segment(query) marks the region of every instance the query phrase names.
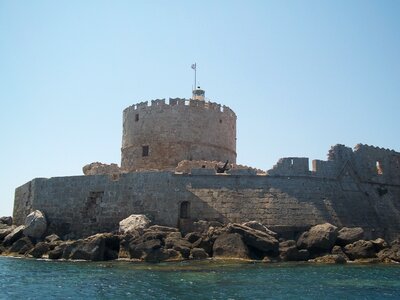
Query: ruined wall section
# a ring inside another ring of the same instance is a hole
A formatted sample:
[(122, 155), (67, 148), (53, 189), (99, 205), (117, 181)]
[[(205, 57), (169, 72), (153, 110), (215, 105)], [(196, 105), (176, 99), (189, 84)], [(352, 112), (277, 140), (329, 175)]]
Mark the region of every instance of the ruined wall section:
[(215, 103), (177, 98), (171, 99), (167, 105), (164, 99), (152, 100), (150, 107), (147, 101), (126, 108), (123, 113), (123, 120), (122, 157), (121, 166), (124, 171), (147, 170), (173, 170), (181, 160), (195, 160), (224, 161), (228, 160), (232, 163), (236, 163), (236, 114), (229, 108)]

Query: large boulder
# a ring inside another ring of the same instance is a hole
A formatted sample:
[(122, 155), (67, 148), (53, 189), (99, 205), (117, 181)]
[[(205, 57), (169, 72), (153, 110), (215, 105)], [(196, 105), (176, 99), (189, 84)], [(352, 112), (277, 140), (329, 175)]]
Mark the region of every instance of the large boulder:
[(191, 258), (196, 260), (205, 259), (209, 257), (208, 253), (203, 249), (201, 248), (192, 248), (191, 251), (190, 256)]
[(133, 259), (138, 259), (142, 260), (150, 253), (162, 247), (162, 241), (159, 239), (150, 239), (148, 240), (139, 240), (141, 241), (134, 240), (130, 242), (129, 246), (129, 250), (130, 258)]
[(180, 232), (171, 232), (167, 237), (165, 240), (165, 248), (168, 249), (173, 249), (181, 254), (183, 258), (189, 258), (190, 254), (190, 249), (192, 248), (192, 244), (190, 242), (185, 239), (181, 238), (181, 236)]
[(222, 258), (234, 258), (249, 259), (249, 250), (243, 240), (242, 236), (238, 233), (226, 233), (218, 236), (214, 243), (213, 248), (213, 257)]
[(22, 238), (13, 243), (13, 244), (9, 250), (10, 253), (13, 253), (24, 254), (34, 247), (31, 240), (27, 237), (22, 237)]
[(36, 244), (33, 249), (30, 250), (27, 254), (35, 258), (41, 258), (42, 256), (50, 251), (50, 247), (47, 243), (43, 242), (40, 242)]
[(98, 162), (94, 162), (83, 166), (82, 170), (85, 176), (92, 175), (117, 175), (121, 173), (121, 170), (118, 165), (113, 163), (109, 164), (105, 164)]
[(360, 240), (350, 244), (346, 245), (343, 249), (345, 253), (351, 260), (367, 258), (375, 258), (376, 256), (376, 250), (375, 245), (370, 241)]
[[(70, 251), (69, 259), (79, 260), (100, 261), (107, 260), (107, 249), (112, 250), (106, 247), (108, 243), (113, 244), (112, 240), (114, 238), (112, 234), (108, 233), (101, 233), (89, 237), (83, 240), (80, 240), (75, 243)], [(110, 256), (115, 258), (114, 254)], [(117, 243), (119, 248), (119, 241)], [(117, 249), (115, 249), (117, 253)]]
[(265, 226), (259, 222), (255, 221), (250, 221), (240, 224), (243, 226), (251, 227), (250, 228), (264, 232), (276, 238), (278, 238), (278, 234), (276, 232), (272, 231)]
[(45, 233), (47, 229), (47, 221), (44, 214), (40, 211), (39, 210), (35, 210), (27, 216), (25, 220), (25, 224), (24, 235), (35, 239), (40, 239)]
[(143, 232), (143, 230), (149, 226), (151, 222), (145, 215), (139, 214), (133, 214), (119, 222), (119, 232), (123, 233), (124, 234), (135, 234), (138, 232)]
[(279, 243), (277, 239), (267, 233), (257, 230), (253, 229), (249, 227), (238, 224), (230, 224), (227, 228), (227, 233), (237, 233), (241, 235), (245, 244), (265, 254), (272, 255), (278, 255), (279, 249)]
[(379, 252), (377, 255), (382, 261), (386, 261), (391, 262), (391, 261), (400, 262), (400, 243), (392, 243), (391, 247), (390, 248), (386, 248), (380, 251)]
[(16, 227), (17, 226), (9, 226), (5, 225), (5, 227), (1, 229), (0, 230), (0, 242), (4, 240), (5, 237), (13, 231)]
[(338, 235), (337, 237), (336, 244), (340, 246), (345, 246), (348, 244), (354, 243), (356, 241), (363, 239), (364, 235), (364, 231), (363, 228), (359, 227), (354, 227), (350, 228), (346, 227), (344, 227), (338, 231)]
[(23, 232), (25, 227), (24, 225), (20, 225), (12, 230), (4, 239), (3, 241), (3, 245), (6, 246), (6, 247), (11, 245), (16, 241), (23, 237)]
[(307, 249), (303, 249), (299, 250), (296, 245), (296, 241), (292, 240), (289, 240), (279, 243), (279, 255), (281, 260), (286, 261), (307, 261), (309, 258), (309, 254)]
[(0, 218), (0, 223), (3, 224), (10, 226), (12, 225), (13, 221), (12, 217), (10, 216), (5, 216)]
[(303, 233), (299, 238), (297, 242), (297, 247), (301, 249), (307, 249), (312, 252), (324, 252), (330, 250), (335, 244), (338, 235), (338, 231), (337, 227), (328, 223), (324, 223), (326, 224), (321, 224), (313, 226), (310, 230)]

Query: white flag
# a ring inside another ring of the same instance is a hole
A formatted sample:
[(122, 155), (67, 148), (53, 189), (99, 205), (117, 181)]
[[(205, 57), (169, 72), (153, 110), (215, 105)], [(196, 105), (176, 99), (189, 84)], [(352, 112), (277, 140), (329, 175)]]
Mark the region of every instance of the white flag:
[(196, 70), (196, 63), (195, 63), (191, 65), (191, 68), (195, 70)]

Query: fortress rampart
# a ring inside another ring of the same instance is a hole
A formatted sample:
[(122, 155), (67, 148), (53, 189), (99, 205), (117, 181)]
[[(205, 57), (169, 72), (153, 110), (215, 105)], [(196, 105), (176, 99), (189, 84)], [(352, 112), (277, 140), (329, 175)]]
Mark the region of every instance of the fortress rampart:
[(216, 220), (225, 223), (255, 220), (284, 235), (294, 235), (315, 224), (329, 222), (338, 226), (362, 226), (366, 232), (366, 238), (384, 237), (390, 240), (400, 235), (400, 173), (399, 169), (400, 153), (394, 151), (363, 145), (357, 145), (354, 150), (343, 145), (335, 145), (329, 152), (327, 161), (313, 160), (313, 170), (308, 170), (308, 158), (283, 158), (265, 175), (258, 175), (252, 170), (240, 169), (232, 170), (226, 174), (216, 174), (214, 169), (193, 169), (190, 174), (177, 174), (173, 172), (135, 172), (112, 176), (104, 175), (61, 177), (47, 179), (41, 178), (35, 179), (18, 188), (15, 195), (14, 216), (15, 223), (20, 224), (29, 212), (36, 209), (42, 210), (48, 218), (50, 231), (60, 235), (71, 234), (77, 238), (103, 231), (117, 230), (119, 221), (131, 214), (145, 214), (158, 224), (172, 226), (189, 223), (198, 220)]
[(189, 99), (169, 98), (169, 104), (165, 104), (165, 99), (152, 100), (151, 104), (144, 102), (126, 108), (123, 113), (123, 130), (121, 168), (126, 171), (131, 171), (155, 169), (160, 170), (173, 170), (181, 160), (211, 160), (236, 162), (236, 114), (228, 107), (214, 103)]

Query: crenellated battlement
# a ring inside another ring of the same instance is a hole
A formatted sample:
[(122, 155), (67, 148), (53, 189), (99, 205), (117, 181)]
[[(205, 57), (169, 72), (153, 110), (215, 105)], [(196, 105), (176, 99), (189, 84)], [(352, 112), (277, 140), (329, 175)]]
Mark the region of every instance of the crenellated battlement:
[(147, 109), (161, 108), (166, 109), (179, 109), (183, 108), (189, 110), (192, 108), (201, 109), (220, 112), (227, 115), (231, 117), (236, 117), (236, 114), (227, 106), (219, 104), (214, 102), (208, 101), (209, 102), (183, 98), (169, 98), (168, 103), (166, 103), (166, 98), (156, 99), (137, 103), (130, 106), (125, 109), (124, 112), (132, 112), (141, 111)]

